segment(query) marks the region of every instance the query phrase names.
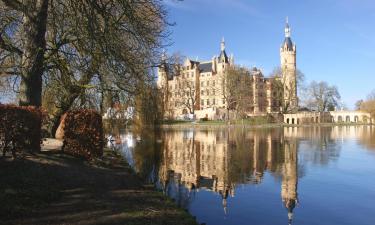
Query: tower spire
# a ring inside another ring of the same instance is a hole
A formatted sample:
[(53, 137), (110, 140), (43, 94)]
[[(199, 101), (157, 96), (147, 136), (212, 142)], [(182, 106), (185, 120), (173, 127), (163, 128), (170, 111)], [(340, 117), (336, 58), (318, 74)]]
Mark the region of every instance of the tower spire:
[(221, 46), (221, 51), (224, 51), (225, 49), (225, 41), (224, 37), (222, 37)]
[(166, 50), (164, 48), (162, 51), (161, 60), (164, 62), (167, 58)]
[(287, 15), (286, 20), (285, 33), (285, 37), (288, 38), (291, 36), (291, 30), (290, 30), (288, 17)]

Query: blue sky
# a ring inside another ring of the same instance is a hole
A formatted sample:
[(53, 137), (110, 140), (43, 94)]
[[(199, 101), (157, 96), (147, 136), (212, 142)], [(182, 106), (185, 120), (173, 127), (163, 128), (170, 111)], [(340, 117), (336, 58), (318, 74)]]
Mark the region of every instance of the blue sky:
[(338, 87), (344, 102), (349, 108), (353, 108), (355, 101), (366, 97), (375, 87), (375, 0), (369, 0), (212, 0), (187, 0), (181, 1), (165, 0), (169, 11), (169, 20), (177, 24), (171, 28), (173, 33), (170, 38), (173, 43), (167, 52), (179, 52), (193, 59), (208, 60), (214, 55), (219, 54), (221, 37), (225, 37), (227, 53), (233, 53), (235, 57), (235, 63), (247, 66), (256, 66), (262, 69), (265, 75), (269, 74), (273, 68), (279, 65), (279, 48), (284, 38), (284, 31), (285, 19), (288, 15), (292, 33), (292, 40), (297, 44), (297, 67), (305, 74), (307, 82), (314, 80), (319, 81), (323, 80)]

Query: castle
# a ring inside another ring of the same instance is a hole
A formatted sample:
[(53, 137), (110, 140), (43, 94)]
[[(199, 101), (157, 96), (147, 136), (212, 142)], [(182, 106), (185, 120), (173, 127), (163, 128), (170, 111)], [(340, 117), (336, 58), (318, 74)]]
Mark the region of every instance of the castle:
[[(177, 118), (183, 115), (190, 115), (194, 114), (196, 118), (219, 119), (225, 117), (225, 113), (228, 106), (228, 101), (225, 97), (226, 92), (226, 88), (224, 84), (227, 74), (228, 69), (235, 66), (233, 55), (228, 56), (226, 52), (224, 38), (221, 42), (221, 47), (219, 56), (214, 56), (211, 60), (199, 62), (187, 58), (182, 65), (174, 65), (173, 68), (167, 64), (164, 57), (161, 65), (158, 69), (158, 75), (157, 86), (163, 93), (165, 117), (173, 118)], [(254, 67), (248, 71), (251, 82), (248, 86), (251, 94), (248, 97), (248, 105), (246, 114), (249, 116), (270, 114), (271, 113), (280, 113), (296, 111), (298, 107), (297, 92), (296, 63), (296, 46), (291, 39), (291, 30), (287, 20), (285, 28), (285, 38), (280, 49), (281, 73), (274, 77), (265, 77), (260, 69)]]

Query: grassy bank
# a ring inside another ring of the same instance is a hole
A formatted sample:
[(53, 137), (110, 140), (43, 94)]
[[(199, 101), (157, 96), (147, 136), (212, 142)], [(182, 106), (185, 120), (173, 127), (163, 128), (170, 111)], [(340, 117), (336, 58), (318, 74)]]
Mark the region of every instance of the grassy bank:
[(154, 224), (160, 225), (175, 224), (181, 224), (192, 225), (197, 223), (185, 210), (179, 208), (170, 200), (161, 193), (156, 191), (153, 186), (147, 186), (135, 175), (120, 155), (107, 149), (103, 159), (90, 163), (62, 154), (58, 151), (43, 152), (35, 155), (27, 155), (22, 159), (0, 158), (0, 224), (129, 224), (133, 225)]

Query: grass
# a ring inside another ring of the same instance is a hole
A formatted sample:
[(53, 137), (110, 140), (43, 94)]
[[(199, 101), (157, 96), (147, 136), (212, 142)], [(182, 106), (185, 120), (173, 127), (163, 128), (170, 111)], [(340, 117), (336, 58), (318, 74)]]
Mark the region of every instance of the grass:
[(206, 121), (198, 121), (197, 124), (206, 125), (223, 125), (227, 124), (226, 121), (218, 120), (210, 120)]
[(179, 124), (187, 124), (192, 123), (192, 121), (176, 120), (165, 120), (161, 123), (164, 124), (168, 125)]
[(185, 210), (179, 208), (169, 199), (149, 185), (145, 185), (134, 173), (118, 153), (106, 150), (103, 158), (90, 163), (56, 152), (49, 152), (32, 155), (27, 155), (23, 158), (14, 160), (9, 157), (0, 158), (0, 224), (127, 224), (134, 225), (153, 224), (157, 225), (180, 224), (192, 225), (197, 223)]
[[(192, 122), (192, 121), (171, 120), (169, 120), (169, 121), (165, 121), (164, 120), (163, 125), (224, 125), (228, 124), (228, 121), (220, 120), (212, 120)], [(234, 125), (261, 125), (272, 124), (267, 117), (254, 117), (241, 120), (243, 119), (235, 120), (231, 120), (230, 119), (229, 124)]]

